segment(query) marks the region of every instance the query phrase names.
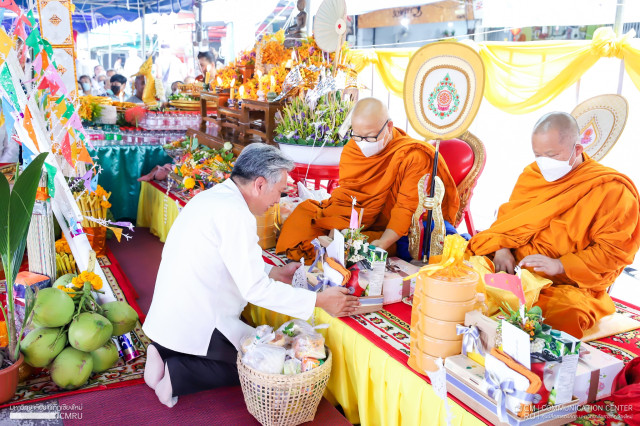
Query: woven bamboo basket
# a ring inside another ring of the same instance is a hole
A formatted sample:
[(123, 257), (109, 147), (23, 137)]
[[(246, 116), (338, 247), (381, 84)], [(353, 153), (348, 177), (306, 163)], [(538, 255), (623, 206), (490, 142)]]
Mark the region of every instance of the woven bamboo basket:
[(293, 426), (313, 420), (330, 376), (332, 364), (332, 355), (330, 350), (326, 347), (327, 357), (322, 365), (310, 371), (295, 375), (269, 374), (260, 372), (243, 364), (239, 353), (237, 361), (238, 371), (245, 402), (249, 412), (264, 426)]

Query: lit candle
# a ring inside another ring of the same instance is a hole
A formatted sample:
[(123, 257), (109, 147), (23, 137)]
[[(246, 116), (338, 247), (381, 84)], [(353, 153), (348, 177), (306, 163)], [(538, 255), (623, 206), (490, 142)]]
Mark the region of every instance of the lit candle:
[(275, 91), (275, 79), (273, 75), (271, 75), (270, 80), (270, 91)]
[(219, 77), (217, 77), (217, 85), (218, 87), (222, 87), (222, 85), (223, 83), (221, 78)]
[(235, 88), (234, 89), (235, 83), (235, 79), (236, 78), (232, 79), (230, 86), (230, 99), (233, 100), (234, 100), (234, 96)]
[(262, 72), (261, 70), (257, 70), (256, 73), (258, 77), (259, 89), (257, 90), (262, 91), (263, 86), (262, 85)]
[(244, 86), (240, 86), (239, 91), (239, 97), (240, 99), (244, 99), (245, 95), (245, 90)]
[(206, 73), (205, 80), (205, 84), (208, 84), (210, 80), (210, 74), (208, 70)]

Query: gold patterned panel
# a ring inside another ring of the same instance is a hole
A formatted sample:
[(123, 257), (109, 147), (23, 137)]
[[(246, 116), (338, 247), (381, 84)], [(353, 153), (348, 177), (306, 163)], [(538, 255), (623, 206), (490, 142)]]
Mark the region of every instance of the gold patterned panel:
[(446, 229), (441, 206), (445, 193), (445, 187), (441, 179), (437, 175), (435, 179), (435, 192), (434, 197), (428, 197), (428, 189), (426, 186), (430, 174), (426, 174), (420, 180), (418, 184), (419, 203), (417, 208), (413, 215), (408, 237), (409, 241), (409, 251), (412, 258), (416, 260), (420, 260), (422, 248), (421, 242), (421, 238), (424, 231), (422, 224), (422, 216), (429, 210), (433, 211), (432, 218), (434, 222), (434, 226), (431, 234), (430, 255), (438, 255), (442, 254)]

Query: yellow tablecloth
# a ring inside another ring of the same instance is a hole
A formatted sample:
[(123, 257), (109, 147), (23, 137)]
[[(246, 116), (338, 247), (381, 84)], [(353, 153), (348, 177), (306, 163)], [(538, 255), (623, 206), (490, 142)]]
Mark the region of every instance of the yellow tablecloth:
[[(333, 368), (325, 396), (332, 403), (341, 405), (350, 423), (366, 425), (446, 425), (446, 413), (443, 401), (438, 398), (431, 386), (406, 366), (395, 360), (384, 351), (339, 319), (333, 318), (320, 308), (315, 310), (316, 323), (327, 323), (331, 326), (324, 332), (326, 343), (333, 353)], [(164, 242), (171, 227), (179, 212), (178, 204), (170, 197), (147, 182), (142, 182), (138, 211), (137, 226), (147, 227)], [(292, 318), (250, 304), (243, 315), (255, 325), (267, 324), (277, 327)], [(449, 400), (453, 416), (451, 425), (462, 426), (484, 424), (473, 415), (453, 401)]]
[[(339, 319), (331, 317), (324, 310), (317, 308), (315, 312), (316, 324), (327, 323), (331, 326), (321, 333), (325, 334), (326, 343), (333, 353), (333, 367), (325, 397), (332, 403), (341, 405), (350, 423), (366, 425), (446, 425), (446, 414), (444, 402), (436, 396), (432, 386), (407, 367), (394, 359), (363, 336)], [(289, 317), (249, 304), (243, 315), (255, 325), (267, 324), (276, 327), (289, 320)], [(448, 400), (453, 414), (451, 425), (471, 425), (484, 424), (480, 420), (450, 399)]]
[(180, 210), (178, 203), (169, 196), (152, 185), (148, 182), (141, 182), (141, 186), (137, 216), (137, 227), (150, 227), (150, 232), (159, 237), (161, 242), (165, 242), (170, 229), (178, 215)]

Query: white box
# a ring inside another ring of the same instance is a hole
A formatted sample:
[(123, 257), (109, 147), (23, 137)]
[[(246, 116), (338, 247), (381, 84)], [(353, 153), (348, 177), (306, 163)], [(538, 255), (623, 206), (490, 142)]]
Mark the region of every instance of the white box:
[(412, 295), (414, 291), (416, 279), (415, 277), (410, 280), (404, 281), (405, 277), (412, 275), (418, 272), (420, 267), (411, 264), (397, 257), (388, 258), (387, 269), (384, 274), (383, 289), (383, 295), (384, 299), (383, 304), (388, 304), (400, 302), (402, 298)]
[(612, 392), (613, 381), (617, 375), (624, 367), (623, 361), (582, 342), (582, 347), (587, 349), (588, 353), (581, 352), (574, 383), (574, 394), (579, 400), (581, 405), (608, 397)]

